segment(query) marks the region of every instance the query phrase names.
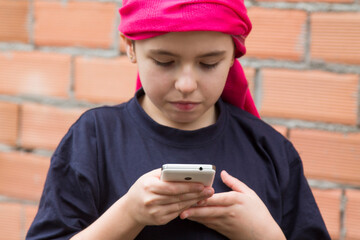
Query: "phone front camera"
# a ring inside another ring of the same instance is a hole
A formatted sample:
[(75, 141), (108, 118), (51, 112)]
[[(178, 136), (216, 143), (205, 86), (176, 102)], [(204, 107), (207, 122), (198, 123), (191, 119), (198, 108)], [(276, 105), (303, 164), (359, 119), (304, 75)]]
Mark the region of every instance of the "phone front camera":
[(204, 169), (201, 167), (199, 167), (199, 170), (202, 171)]

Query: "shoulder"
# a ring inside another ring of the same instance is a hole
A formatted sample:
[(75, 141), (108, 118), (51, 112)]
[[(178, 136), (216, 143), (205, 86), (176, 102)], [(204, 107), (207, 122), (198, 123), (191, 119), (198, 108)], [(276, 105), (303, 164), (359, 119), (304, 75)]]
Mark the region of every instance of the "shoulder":
[(126, 111), (126, 107), (127, 103), (122, 103), (122, 104), (111, 106), (103, 106), (92, 108), (84, 112), (80, 117), (78, 121), (82, 122), (91, 121), (95, 121), (96, 119), (103, 118), (107, 119), (107, 118), (111, 117), (111, 118), (117, 115), (119, 115), (123, 114), (124, 111)]
[(85, 128), (89, 130), (94, 129), (100, 127), (98, 126), (103, 127), (117, 120), (122, 119), (128, 114), (124, 113), (127, 111), (126, 108), (127, 103), (122, 103), (122, 104), (111, 106), (103, 106), (92, 108), (88, 110), (81, 114), (79, 118), (73, 123), (69, 130), (70, 132), (75, 130), (77, 129), (81, 129)]
[(247, 139), (257, 148), (257, 151), (262, 152), (274, 160), (277, 161), (288, 164), (293, 164), (293, 162), (298, 162), (300, 158), (296, 150), (291, 142), (284, 136), (267, 123), (260, 119), (247, 112), (232, 105), (225, 103), (225, 105), (228, 111), (230, 120), (229, 119), (230, 124), (235, 131), (241, 131), (245, 134)]
[(258, 139), (263, 138), (267, 139), (270, 138), (273, 140), (283, 141), (287, 141), (287, 139), (270, 125), (259, 118), (237, 107), (230, 104), (225, 103), (226, 107), (230, 117), (230, 124), (238, 125), (242, 129), (250, 136), (254, 137)]
[(126, 108), (126, 103), (114, 106), (105, 106), (93, 108), (86, 111), (74, 122), (62, 139), (54, 153), (55, 157), (56, 155), (63, 156), (62, 158), (69, 158), (71, 154), (83, 152), (79, 149), (85, 150), (93, 149), (92, 151), (98, 147), (99, 136), (107, 132), (111, 132), (111, 129), (114, 125), (114, 121), (123, 119), (127, 114), (123, 114)]

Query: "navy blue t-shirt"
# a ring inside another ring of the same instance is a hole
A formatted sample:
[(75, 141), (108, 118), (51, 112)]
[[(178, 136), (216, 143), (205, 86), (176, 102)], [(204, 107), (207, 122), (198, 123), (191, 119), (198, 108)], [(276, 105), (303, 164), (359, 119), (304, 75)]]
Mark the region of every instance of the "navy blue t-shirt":
[[(330, 239), (327, 231), (303, 172), (302, 161), (291, 143), (267, 124), (248, 113), (220, 100), (216, 105), (219, 111), (218, 121), (211, 126), (193, 131), (180, 130), (160, 125), (154, 121), (144, 112), (137, 99), (144, 93), (140, 90), (135, 97), (128, 102), (117, 106), (92, 109), (83, 114), (69, 130), (54, 153), (41, 199), (38, 212), (28, 232), (27, 239), (68, 239), (88, 226), (99, 217), (116, 201), (123, 196), (137, 179), (144, 174), (167, 163), (202, 163), (216, 165), (217, 171), (213, 186), (217, 193), (231, 190), (221, 181), (219, 174), (223, 169), (246, 184), (258, 194), (289, 240)], [(136, 239), (228, 239), (220, 234), (196, 222), (177, 218), (166, 225), (145, 227)]]

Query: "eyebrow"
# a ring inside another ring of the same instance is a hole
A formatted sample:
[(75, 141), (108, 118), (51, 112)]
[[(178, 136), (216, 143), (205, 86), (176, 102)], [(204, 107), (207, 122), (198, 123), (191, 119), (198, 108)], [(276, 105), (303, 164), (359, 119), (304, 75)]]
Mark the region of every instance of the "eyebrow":
[[(175, 57), (179, 57), (179, 55), (175, 54), (165, 50), (157, 49), (152, 49), (154, 50), (150, 50), (150, 53), (159, 55), (163, 55)], [(217, 56), (221, 56), (225, 54), (227, 52), (225, 51), (214, 51), (210, 52), (197, 56), (197, 58), (212, 57)]]

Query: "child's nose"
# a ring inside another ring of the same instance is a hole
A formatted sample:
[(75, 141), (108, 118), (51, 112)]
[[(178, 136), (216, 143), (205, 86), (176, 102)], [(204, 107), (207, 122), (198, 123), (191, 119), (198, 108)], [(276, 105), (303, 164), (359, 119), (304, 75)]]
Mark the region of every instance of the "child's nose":
[(192, 70), (186, 70), (188, 71), (183, 71), (178, 77), (176, 80), (175, 84), (175, 88), (179, 91), (184, 94), (188, 94), (191, 93), (197, 89), (197, 82), (195, 74)]

